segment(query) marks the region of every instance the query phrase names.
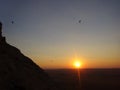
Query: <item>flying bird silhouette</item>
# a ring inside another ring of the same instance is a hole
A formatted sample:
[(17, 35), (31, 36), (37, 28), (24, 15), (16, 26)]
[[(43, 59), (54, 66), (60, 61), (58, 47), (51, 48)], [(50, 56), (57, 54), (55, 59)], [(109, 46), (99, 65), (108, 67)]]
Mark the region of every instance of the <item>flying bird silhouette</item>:
[(12, 24), (14, 24), (14, 21), (11, 21)]
[(77, 21), (80, 23), (83, 21), (81, 20)]

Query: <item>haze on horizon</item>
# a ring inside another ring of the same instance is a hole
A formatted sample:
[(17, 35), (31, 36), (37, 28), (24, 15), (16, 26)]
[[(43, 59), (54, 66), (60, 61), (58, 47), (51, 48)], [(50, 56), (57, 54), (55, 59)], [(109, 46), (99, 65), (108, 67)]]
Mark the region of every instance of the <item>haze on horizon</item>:
[(6, 35), (7, 41), (7, 42), (15, 46), (21, 50), (25, 55), (31, 58), (39, 65), (43, 68), (71, 68), (74, 61), (77, 57), (83, 64), (83, 68), (120, 68), (120, 4), (120, 0), (18, 0), (0, 0), (0, 21), (2, 21), (3, 25), (3, 33), (5, 37)]

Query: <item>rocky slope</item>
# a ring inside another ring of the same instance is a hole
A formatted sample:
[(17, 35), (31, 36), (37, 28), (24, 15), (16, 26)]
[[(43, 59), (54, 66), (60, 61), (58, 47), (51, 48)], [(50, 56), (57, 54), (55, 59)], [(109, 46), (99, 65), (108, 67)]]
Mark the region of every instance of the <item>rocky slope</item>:
[(55, 84), (49, 76), (45, 73), (43, 69), (42, 69), (38, 66), (30, 59), (22, 54), (17, 48), (10, 45), (6, 43), (5, 37), (2, 36), (2, 25), (0, 22), (0, 90), (58, 90), (55, 85)]

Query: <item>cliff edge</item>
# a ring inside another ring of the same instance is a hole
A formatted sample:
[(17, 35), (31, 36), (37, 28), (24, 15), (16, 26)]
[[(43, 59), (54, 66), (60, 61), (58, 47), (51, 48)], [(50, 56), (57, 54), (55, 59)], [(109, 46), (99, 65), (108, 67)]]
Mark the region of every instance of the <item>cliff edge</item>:
[(55, 84), (52, 80), (43, 69), (38, 66), (29, 58), (23, 55), (20, 51), (20, 50), (15, 47), (10, 45), (6, 42), (5, 37), (2, 36), (2, 23), (0, 23), (0, 90), (58, 90), (55, 85)]

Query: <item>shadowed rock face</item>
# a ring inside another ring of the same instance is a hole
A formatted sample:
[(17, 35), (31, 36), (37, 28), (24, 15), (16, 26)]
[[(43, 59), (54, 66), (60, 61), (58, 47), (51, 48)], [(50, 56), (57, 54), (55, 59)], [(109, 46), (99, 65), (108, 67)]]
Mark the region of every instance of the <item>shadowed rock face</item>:
[(43, 69), (42, 69), (38, 66), (30, 59), (22, 54), (18, 49), (6, 43), (5, 38), (1, 36), (3, 35), (1, 33), (0, 40), (0, 90), (58, 90), (50, 77), (45, 73)]

